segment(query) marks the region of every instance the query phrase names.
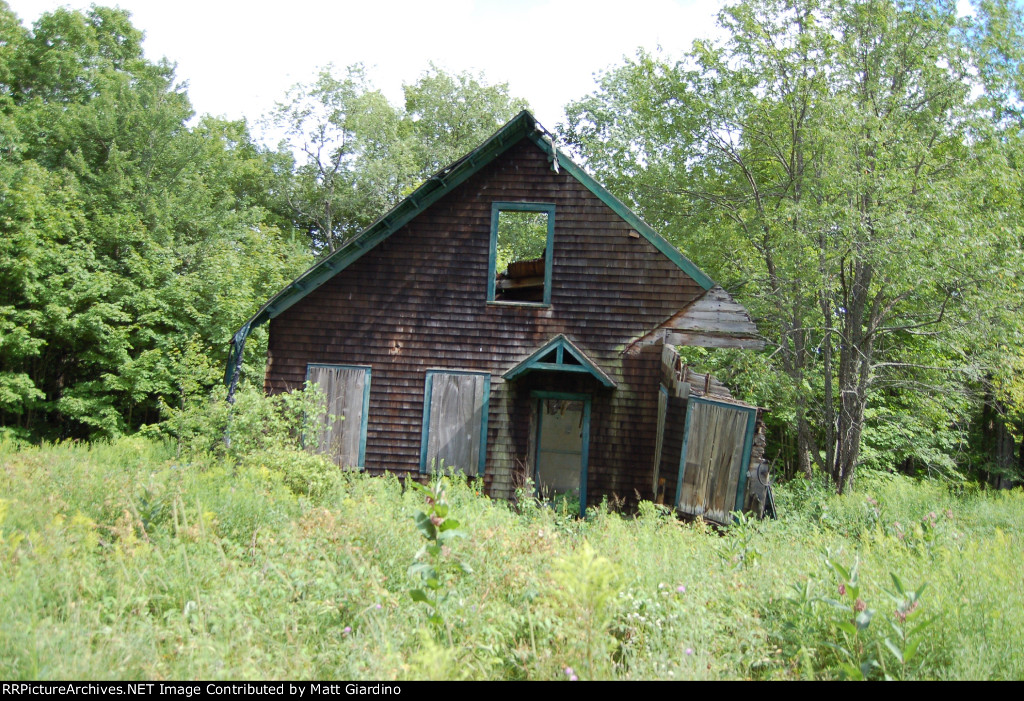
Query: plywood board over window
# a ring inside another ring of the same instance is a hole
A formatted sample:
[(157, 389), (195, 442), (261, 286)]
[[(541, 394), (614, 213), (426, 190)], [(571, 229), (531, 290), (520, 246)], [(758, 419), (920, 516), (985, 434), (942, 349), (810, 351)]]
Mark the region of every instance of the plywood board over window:
[(490, 375), (485, 373), (454, 371), (427, 371), (425, 384), (423, 429), (421, 443), (421, 473), (436, 470), (460, 470), (470, 476), (483, 474), (486, 456), (487, 419), (490, 388)]
[(694, 516), (702, 516), (720, 523), (730, 523), (730, 511), (741, 510), (745, 493), (746, 473), (749, 464), (756, 413), (755, 408), (704, 399), (691, 396), (689, 400), (677, 488), (677, 506), (681, 512)]
[(316, 451), (330, 456), (334, 462), (343, 467), (360, 467), (364, 465), (371, 368), (366, 366), (311, 364), (307, 366), (307, 384), (318, 384), (325, 397), (325, 405), (315, 424), (315, 437), (312, 448)]

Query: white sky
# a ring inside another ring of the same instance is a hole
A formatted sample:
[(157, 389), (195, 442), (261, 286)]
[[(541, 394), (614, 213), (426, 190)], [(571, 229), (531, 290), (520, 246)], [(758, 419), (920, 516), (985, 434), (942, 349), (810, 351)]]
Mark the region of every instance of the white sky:
[[(197, 113), (248, 119), (253, 128), (294, 83), (311, 81), (317, 68), (332, 63), (339, 69), (356, 62), (367, 64), (373, 82), (394, 104), (402, 104), (401, 84), (414, 82), (431, 60), (448, 71), (483, 71), (488, 83), (508, 82), (511, 95), (528, 99), (538, 120), (550, 128), (563, 118), (563, 105), (594, 90), (594, 73), (617, 64), (641, 46), (652, 50), (660, 46), (671, 56), (679, 56), (695, 38), (715, 35), (715, 16), (723, 0), (445, 0), (426, 1), (250, 0), (98, 0), (95, 4), (119, 6), (131, 12), (133, 24), (145, 32), (145, 53), (151, 61), (164, 57), (177, 64), (177, 79), (188, 82), (188, 92)], [(62, 6), (86, 10), (89, 0), (8, 0), (9, 5), (27, 27), (43, 13)]]

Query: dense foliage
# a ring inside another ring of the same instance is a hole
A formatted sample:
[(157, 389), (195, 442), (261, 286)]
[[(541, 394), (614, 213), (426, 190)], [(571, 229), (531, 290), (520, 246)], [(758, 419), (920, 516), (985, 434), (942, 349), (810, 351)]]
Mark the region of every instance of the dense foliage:
[[(595, 508), (585, 522), (523, 498), (517, 511), (476, 494), (476, 484), (450, 484), (442, 513), (396, 479), (340, 472), (316, 456), (272, 444), (232, 460), (175, 460), (173, 447), (133, 437), (87, 445), (63, 444), (21, 449), (0, 441), (0, 676), (6, 679), (599, 679), (828, 679), (851, 677), (918, 679), (1020, 679), (1024, 674), (1024, 592), (1021, 588), (1024, 502), (1021, 491), (952, 490), (946, 483), (860, 476), (853, 490), (840, 498), (822, 484), (797, 480), (778, 491), (781, 521), (741, 523), (721, 535), (700, 526), (683, 524), (648, 502), (634, 519)], [(422, 554), (432, 515), (444, 533), (458, 533), (426, 559)], [(424, 596), (424, 567), (446, 572)]]
[(629, 202), (750, 308), (771, 349), (757, 359), (709, 358), (742, 394), (769, 407), (784, 439), (794, 438), (800, 467), (809, 476), (814, 463), (843, 491), (861, 463), (891, 469), (900, 465), (952, 474), (964, 461), (966, 428), (986, 403), (999, 430), (1014, 425), (1011, 388), (1020, 384), (1005, 368), (1019, 362), (1022, 324), (1021, 138), (1020, 103), (1024, 31), (1019, 9), (1009, 2), (982, 2), (971, 16), (958, 16), (958, 3), (909, 0), (747, 0), (725, 9), (719, 17), (727, 38), (716, 44), (698, 41), (680, 61), (645, 52), (600, 76), (597, 92), (569, 106), (563, 133), (601, 180)]
[[(170, 409), (216, 385), (232, 334), (268, 299), (312, 261), (312, 255), (331, 249), (387, 210), (435, 170), (467, 152), (526, 104), (469, 73), (451, 75), (432, 67), (406, 88), (404, 108), (393, 107), (355, 65), (340, 79), (326, 68), (311, 86), (297, 86), (271, 119), (290, 137), (277, 152), (256, 144), (246, 123), (194, 116), (184, 88), (175, 83), (172, 65), (144, 58), (140, 33), (124, 11), (95, 7), (86, 14), (62, 9), (43, 15), (30, 31), (0, 2), (0, 433), (39, 438), (114, 436), (166, 418)], [(266, 335), (261, 328), (245, 351), (253, 367), (263, 366)]]
[(24, 29), (4, 3), (0, 5), (0, 229), (0, 430), (18, 435), (79, 436), (115, 435), (159, 418), (160, 401), (176, 402), (183, 378), (200, 370), (208, 384), (236, 326), (305, 264), (305, 246), (293, 240), (286, 211), (274, 203), (279, 173), (290, 159), (255, 146), (244, 123), (205, 118), (190, 126), (193, 115), (187, 96), (174, 82), (172, 66), (143, 58), (140, 35), (123, 11), (96, 7), (85, 14), (63, 10), (44, 15), (31, 31)]

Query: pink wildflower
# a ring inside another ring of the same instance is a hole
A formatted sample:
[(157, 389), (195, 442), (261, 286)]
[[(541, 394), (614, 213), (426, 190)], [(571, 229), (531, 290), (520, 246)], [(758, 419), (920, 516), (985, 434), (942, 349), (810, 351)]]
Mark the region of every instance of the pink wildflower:
[(840, 596), (845, 596), (846, 592), (846, 588), (844, 583), (840, 583), (838, 591), (839, 591)]

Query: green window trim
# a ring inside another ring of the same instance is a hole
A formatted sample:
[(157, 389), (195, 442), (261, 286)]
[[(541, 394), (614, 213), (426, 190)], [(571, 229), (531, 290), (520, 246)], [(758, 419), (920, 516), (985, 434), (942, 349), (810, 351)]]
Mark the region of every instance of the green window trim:
[(431, 468), (428, 455), (429, 443), (429, 432), (431, 413), (431, 403), (434, 377), (438, 375), (451, 375), (474, 376), (482, 377), (484, 382), (483, 389), (483, 402), (481, 412), (480, 443), (476, 475), (482, 477), (485, 472), (487, 449), (487, 437), (491, 380), (491, 376), (488, 372), (459, 370), (433, 369), (426, 372), (424, 389), (423, 408), (423, 418), (421, 432), (421, 444), (419, 469), (421, 474), (429, 474)]
[[(311, 369), (320, 368), (346, 370), (360, 370), (364, 372), (362, 407), (359, 431), (358, 456), (359, 467), (365, 467), (365, 457), (368, 421), (370, 391), (372, 376), (372, 366), (360, 365), (332, 364), (319, 363), (308, 363), (305, 378), (308, 384)], [(328, 403), (331, 398), (327, 397)]]
[[(488, 289), (487, 302), (495, 304), (510, 304), (535, 307), (551, 305), (551, 289), (554, 233), (555, 223), (555, 204), (538, 202), (493, 202), (491, 212), (490, 244), (488, 270)], [(545, 265), (543, 299), (541, 302), (508, 301), (496, 299), (497, 240), (499, 219), (502, 211), (547, 213), (547, 236), (545, 250)]]

